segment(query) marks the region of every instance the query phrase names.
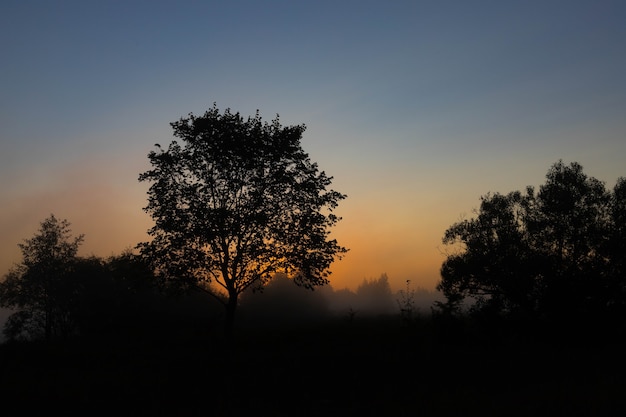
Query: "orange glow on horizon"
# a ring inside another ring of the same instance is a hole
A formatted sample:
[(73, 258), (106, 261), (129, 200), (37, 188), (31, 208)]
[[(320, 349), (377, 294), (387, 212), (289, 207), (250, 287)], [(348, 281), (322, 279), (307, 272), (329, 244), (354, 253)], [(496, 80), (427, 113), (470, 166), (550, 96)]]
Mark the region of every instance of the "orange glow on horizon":
[[(331, 231), (331, 237), (349, 250), (341, 260), (335, 260), (331, 266), (330, 284), (336, 290), (346, 288), (354, 290), (366, 279), (377, 278), (386, 272), (393, 290), (403, 289), (408, 278), (413, 286), (433, 290), (439, 279), (439, 269), (444, 258), (441, 252), (441, 238), (445, 229), (458, 219), (458, 206), (439, 190), (424, 189), (408, 193), (403, 189), (410, 189), (408, 183), (375, 190), (364, 187), (347, 189), (348, 197), (341, 202), (335, 213), (343, 218)], [(6, 222), (0, 255), (0, 272), (3, 276), (14, 263), (19, 262), (21, 254), (17, 245), (37, 232), (40, 222), (51, 214), (70, 221), (73, 235), (84, 234), (85, 239), (80, 251), (81, 256), (95, 255), (105, 258), (133, 248), (139, 243), (148, 239), (147, 231), (152, 225), (152, 220), (142, 209), (146, 204), (146, 185), (136, 182), (137, 170), (131, 162), (111, 168), (103, 162), (83, 161), (63, 168), (51, 175), (46, 184), (28, 193), (16, 190), (3, 210), (3, 217), (12, 221)], [(429, 203), (424, 203), (420, 195), (429, 194)], [(394, 197), (395, 193), (404, 196), (402, 200)]]

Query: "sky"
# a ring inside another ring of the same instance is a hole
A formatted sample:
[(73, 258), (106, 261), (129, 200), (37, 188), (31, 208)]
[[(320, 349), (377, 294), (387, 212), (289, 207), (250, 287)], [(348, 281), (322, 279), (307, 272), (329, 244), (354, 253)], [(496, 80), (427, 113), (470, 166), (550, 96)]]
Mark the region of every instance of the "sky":
[(457, 221), (473, 216), (481, 195), (491, 192), (508, 192), (542, 184), (549, 167), (559, 160), (581, 163), (585, 172), (612, 187), (626, 171), (626, 2), (602, 0), (477, 1), (325, 1), (53, 1), (4, 0), (0, 14), (0, 274), (22, 259), (17, 244), (34, 235), (42, 221), (51, 214), (70, 222), (74, 234), (86, 234), (80, 254), (109, 257), (148, 239), (146, 232), (153, 222), (144, 211), (149, 184), (137, 182), (138, 175), (150, 168), (147, 157), (156, 142), (165, 145), (173, 139), (170, 123), (190, 114), (201, 115), (213, 105), (249, 116), (258, 111), (267, 122), (279, 115), (282, 125), (306, 124), (301, 147), (333, 179), (332, 188), (347, 195), (336, 211), (343, 219), (331, 234), (350, 251), (332, 266), (331, 286), (354, 289), (363, 281), (386, 273), (393, 289), (403, 289), (407, 280), (419, 287), (435, 289), (446, 250), (441, 241), (445, 230)]

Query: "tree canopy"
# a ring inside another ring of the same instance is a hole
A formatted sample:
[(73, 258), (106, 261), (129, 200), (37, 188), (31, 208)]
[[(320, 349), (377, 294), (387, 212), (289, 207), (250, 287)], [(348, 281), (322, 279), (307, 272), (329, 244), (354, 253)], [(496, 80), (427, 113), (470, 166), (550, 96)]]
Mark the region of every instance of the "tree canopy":
[(330, 229), (341, 219), (332, 212), (346, 196), (328, 188), (332, 181), (302, 149), (300, 142), (305, 125), (282, 126), (277, 116), (271, 123), (263, 122), (259, 113), (246, 119), (227, 108), (222, 114), (215, 105), (202, 116), (190, 115), (171, 124), (174, 136), (183, 142), (172, 141), (166, 149), (157, 144), (157, 149), (147, 155), (153, 168), (139, 175), (139, 180), (152, 183), (148, 192), (148, 204), (145, 209), (156, 223), (148, 232), (153, 239), (138, 246), (165, 282), (178, 284), (183, 288), (198, 287), (210, 291), (223, 301), (226, 311), (226, 332), (231, 331), (239, 294), (251, 287), (260, 287), (278, 272), (285, 272), (299, 285), (309, 288), (327, 283), (330, 264), (348, 250), (329, 237)]
[(624, 312), (626, 280), (624, 265), (624, 196), (625, 180), (620, 178), (612, 192), (606, 190), (604, 183), (585, 174), (581, 165), (575, 162), (567, 165), (560, 160), (550, 168), (546, 176), (546, 181), (537, 192), (530, 186), (523, 192), (515, 191), (507, 194), (491, 193), (483, 196), (476, 217), (456, 223), (446, 230), (443, 241), (451, 251), (441, 268), (441, 280), (437, 288), (444, 293), (450, 303), (458, 304), (464, 299), (472, 300), (471, 311), (476, 312), (532, 317), (595, 317)]

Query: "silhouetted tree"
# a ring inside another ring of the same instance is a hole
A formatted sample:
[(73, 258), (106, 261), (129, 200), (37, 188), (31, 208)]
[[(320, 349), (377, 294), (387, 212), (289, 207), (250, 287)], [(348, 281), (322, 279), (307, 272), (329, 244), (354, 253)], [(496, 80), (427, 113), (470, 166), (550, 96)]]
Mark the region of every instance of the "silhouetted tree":
[[(158, 275), (185, 288), (196, 286), (209, 290), (224, 304), (226, 311), (225, 330), (228, 335), (232, 330), (239, 295), (249, 287), (264, 285), (276, 271), (293, 275), (294, 283), (309, 288), (327, 283), (330, 263), (347, 251), (333, 239), (329, 239), (329, 229), (341, 219), (331, 212), (346, 195), (328, 189), (332, 180), (311, 161), (299, 144), (305, 125), (282, 127), (277, 117), (271, 123), (263, 122), (258, 113), (246, 120), (227, 109), (221, 114), (215, 105), (201, 117), (191, 115), (171, 124), (175, 137), (182, 139), (183, 145), (174, 140), (165, 151), (159, 146), (147, 155), (153, 168), (141, 174), (138, 180), (153, 182), (148, 192), (149, 202), (145, 209), (155, 221), (155, 226), (148, 231), (153, 240), (140, 244), (141, 253), (153, 264)], [(225, 294), (225, 298), (215, 292), (216, 287)]]
[(19, 244), (22, 254), (22, 262), (11, 269), (0, 286), (0, 306), (7, 307), (19, 310), (6, 322), (5, 333), (9, 339), (21, 336), (32, 337), (42, 335), (47, 339), (57, 336), (66, 336), (75, 331), (75, 323), (72, 313), (76, 304), (79, 290), (73, 273), (76, 262), (78, 249), (83, 240), (83, 234), (72, 238), (68, 220), (58, 220), (53, 214), (41, 223), (37, 235)]
[(605, 273), (607, 268), (607, 257), (604, 249), (606, 240), (609, 236), (610, 215), (609, 210), (610, 196), (602, 182), (585, 174), (581, 165), (575, 162), (567, 166), (559, 161), (548, 171), (545, 184), (540, 187), (527, 226), (533, 248), (538, 254), (542, 267), (537, 282), (541, 296), (540, 309), (550, 315), (561, 314), (570, 315), (579, 313), (592, 314), (597, 313), (607, 301)]
[(583, 173), (582, 165), (575, 163), (566, 165), (561, 160), (551, 167), (546, 176), (546, 182), (536, 194), (533, 187), (527, 187), (526, 193), (512, 192), (506, 195), (490, 194), (483, 196), (476, 218), (456, 223), (445, 232), (443, 242), (455, 249), (442, 265), (440, 282), (437, 287), (449, 300), (447, 307), (456, 308), (466, 296), (473, 299), (472, 311), (490, 314), (527, 317), (595, 317), (606, 313), (610, 305), (623, 304), (624, 292), (615, 290), (623, 287), (623, 230), (624, 181), (620, 179), (613, 194), (606, 191), (604, 183)]
[(610, 225), (611, 229), (609, 239), (605, 242), (608, 246), (606, 251), (609, 261), (609, 267), (607, 268), (608, 290), (611, 294), (616, 294), (615, 301), (610, 304), (609, 308), (617, 314), (621, 320), (626, 318), (626, 178), (620, 177), (617, 181), (611, 196), (610, 209), (611, 220)]
[(103, 322), (111, 322), (115, 314), (117, 301), (112, 290), (112, 281), (106, 267), (105, 261), (95, 256), (85, 258), (77, 257), (73, 262), (73, 266), (69, 275), (74, 287), (76, 301), (72, 307), (72, 316), (80, 332), (103, 331)]
[(398, 297), (396, 300), (400, 311), (401, 319), (407, 323), (413, 320), (414, 316), (417, 312), (415, 302), (415, 290), (410, 288), (410, 280), (406, 280), (406, 289), (398, 291)]
[(106, 259), (101, 259), (94, 256), (87, 258), (79, 258), (76, 262), (73, 273), (76, 277), (75, 281), (80, 283), (80, 292), (79, 303), (75, 315), (83, 333), (104, 333), (116, 332), (126, 328), (136, 329), (142, 326), (150, 315), (154, 313), (155, 304), (163, 301), (156, 285), (154, 276), (150, 267), (138, 256), (127, 250), (121, 254), (112, 256)]
[(525, 313), (533, 310), (535, 285), (534, 262), (528, 258), (532, 255), (528, 247), (526, 231), (524, 225), (529, 196), (514, 192), (507, 195), (491, 194), (481, 197), (481, 204), (475, 219), (466, 220), (456, 223), (445, 232), (443, 242), (448, 245), (457, 246), (458, 251), (448, 256), (441, 269), (442, 279), (437, 288), (448, 298), (449, 302), (445, 304), (447, 310), (453, 311), (460, 307), (462, 298), (468, 296), (473, 298), (476, 302), (474, 309), (495, 309), (499, 311)]

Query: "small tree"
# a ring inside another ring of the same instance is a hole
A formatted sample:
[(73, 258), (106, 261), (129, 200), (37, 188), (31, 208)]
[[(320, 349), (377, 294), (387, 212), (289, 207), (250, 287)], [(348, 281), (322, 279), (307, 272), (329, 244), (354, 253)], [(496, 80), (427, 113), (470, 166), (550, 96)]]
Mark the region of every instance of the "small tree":
[(54, 336), (64, 336), (73, 331), (74, 322), (71, 313), (77, 297), (78, 287), (74, 281), (72, 271), (79, 246), (83, 240), (83, 235), (72, 238), (68, 220), (59, 220), (53, 214), (41, 223), (38, 234), (18, 245), (22, 252), (23, 260), (8, 273), (0, 284), (0, 306), (20, 310), (9, 318), (5, 332), (10, 339), (23, 334), (32, 338), (41, 333), (49, 340)]
[(404, 322), (409, 323), (412, 321), (416, 312), (415, 299), (415, 290), (410, 288), (410, 280), (406, 280), (406, 290), (400, 290), (398, 294), (400, 298), (396, 300), (398, 304), (400, 310), (401, 318)]
[[(329, 239), (329, 229), (341, 219), (332, 212), (345, 195), (328, 189), (332, 180), (311, 161), (299, 144), (305, 125), (282, 127), (277, 117), (270, 123), (262, 122), (259, 112), (246, 120), (227, 109), (221, 114), (215, 105), (200, 118), (193, 115), (173, 123), (174, 136), (183, 140), (183, 145), (174, 140), (165, 151), (157, 144), (158, 150), (148, 154), (152, 169), (139, 175), (139, 181), (151, 182), (146, 210), (156, 222), (149, 232), (153, 240), (139, 245), (142, 254), (152, 263), (157, 273), (167, 281), (181, 284), (183, 288), (198, 287), (208, 291), (224, 304), (226, 311), (225, 331), (228, 335), (232, 330), (239, 295), (248, 288), (262, 286), (278, 271), (293, 275), (295, 283), (309, 288), (327, 283), (330, 263), (347, 251), (333, 239)], [(216, 286), (225, 297), (215, 291)]]

